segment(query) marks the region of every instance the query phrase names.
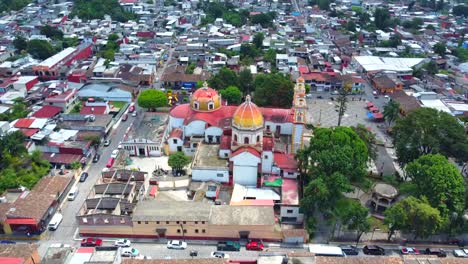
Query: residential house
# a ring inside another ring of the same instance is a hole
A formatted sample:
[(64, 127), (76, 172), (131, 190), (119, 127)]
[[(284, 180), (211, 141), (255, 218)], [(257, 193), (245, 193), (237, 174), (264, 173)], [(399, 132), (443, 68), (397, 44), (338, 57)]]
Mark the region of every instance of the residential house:
[(77, 96), (77, 90), (73, 89), (70, 89), (66, 90), (56, 90), (51, 93), (44, 101), (44, 105), (56, 106), (61, 108), (63, 112), (69, 112), (73, 106), (74, 106), (77, 101), (78, 97)]
[(389, 75), (381, 74), (380, 74), (373, 78), (372, 78), (371, 82), (375, 90), (379, 91), (382, 94), (391, 94), (397, 91), (402, 91), (403, 89), (403, 82), (402, 82), (396, 78)]
[(0, 263), (9, 264), (40, 264), (40, 257), (38, 251), (38, 245), (30, 243), (24, 243), (20, 244), (8, 244), (4, 245), (4, 244), (0, 245)]

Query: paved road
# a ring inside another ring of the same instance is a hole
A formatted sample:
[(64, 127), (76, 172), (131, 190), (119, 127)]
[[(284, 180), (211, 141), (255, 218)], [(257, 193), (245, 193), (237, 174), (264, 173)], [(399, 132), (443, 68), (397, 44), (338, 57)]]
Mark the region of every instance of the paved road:
[[(167, 60), (164, 62), (162, 67), (156, 74), (155, 81), (153, 87), (157, 88), (155, 89), (160, 89), (161, 87), (161, 78), (163, 75), (167, 67), (172, 59), (173, 51), (174, 53), (174, 48), (170, 48)], [(172, 44), (175, 46), (178, 44)]]
[(62, 214), (65, 216), (57, 231), (46, 231), (45, 236), (40, 243), (39, 252), (42, 257), (46, 251), (48, 246), (53, 243), (59, 243), (74, 244), (73, 239), (77, 231), (77, 223), (75, 217), (83, 205), (85, 200), (98, 178), (107, 161), (111, 154), (112, 150), (117, 149), (118, 144), (122, 139), (127, 129), (133, 121), (134, 117), (130, 115), (126, 122), (121, 122), (111, 133), (109, 137), (111, 140), (111, 146), (100, 148), (101, 158), (97, 163), (92, 163), (85, 169), (89, 174), (88, 178), (84, 183), (76, 182), (80, 192), (74, 201), (64, 201), (61, 208)]

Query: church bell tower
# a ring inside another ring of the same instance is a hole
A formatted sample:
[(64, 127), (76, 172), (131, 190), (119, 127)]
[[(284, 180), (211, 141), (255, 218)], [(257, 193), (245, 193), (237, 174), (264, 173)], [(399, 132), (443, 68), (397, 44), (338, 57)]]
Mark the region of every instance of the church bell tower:
[(292, 108), (294, 112), (294, 119), (292, 135), (291, 149), (291, 153), (295, 154), (298, 150), (302, 148), (303, 144), (303, 134), (305, 129), (306, 119), (307, 110), (308, 110), (305, 96), (306, 94), (305, 85), (305, 81), (303, 77), (299, 77), (296, 82), (294, 89), (293, 104)]

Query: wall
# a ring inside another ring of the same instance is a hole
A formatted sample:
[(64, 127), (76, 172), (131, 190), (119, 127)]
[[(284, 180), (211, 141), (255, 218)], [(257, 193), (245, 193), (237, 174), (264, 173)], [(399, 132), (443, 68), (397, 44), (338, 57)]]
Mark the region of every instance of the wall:
[[(296, 217), (297, 220), (293, 223), (302, 223), (304, 218), (304, 216), (303, 214), (299, 212), (299, 208), (298, 206), (294, 206), (282, 205), (280, 211), (280, 216), (281, 218), (286, 217)], [(292, 223), (289, 221), (284, 221), (290, 223)], [(291, 210), (293, 211), (291, 212), (287, 212)]]
[(196, 120), (191, 122), (184, 128), (184, 134), (187, 138), (188, 137), (196, 135), (199, 136), (203, 136), (205, 131), (206, 122), (200, 120)]
[[(197, 181), (204, 181), (202, 182), (211, 181), (222, 182), (224, 183), (229, 182), (229, 173), (228, 168), (222, 169), (224, 168), (212, 169), (202, 169), (192, 168), (192, 180)], [(221, 176), (217, 175), (219, 174), (223, 176)]]
[(217, 141), (216, 136), (221, 137), (223, 130), (220, 128), (212, 126), (212, 127), (207, 128), (205, 131), (205, 142), (209, 142), (209, 136), (212, 136), (212, 143), (219, 143), (217, 144), (221, 143)]
[(183, 145), (183, 141), (181, 139), (177, 138), (168, 138), (169, 152), (170, 153), (174, 153), (178, 151), (177, 148), (178, 147), (182, 147)]
[(171, 129), (171, 130), (175, 128), (181, 128), (183, 125), (184, 119), (182, 118), (175, 118), (170, 116), (169, 119), (169, 126)]
[(267, 129), (267, 126), (270, 126), (270, 131), (274, 133), (276, 131), (276, 127), (278, 124), (281, 128), (280, 133), (282, 135), (291, 135), (292, 133), (292, 129), (293, 123), (274, 123), (270, 121), (266, 121), (265, 124), (265, 129)]
[(262, 156), (262, 172), (265, 173), (270, 173), (272, 172), (273, 158), (273, 153), (270, 151), (263, 151)]
[(225, 158), (227, 159), (231, 153), (231, 151), (227, 149), (225, 150), (220, 149), (219, 152), (219, 157), (221, 158)]

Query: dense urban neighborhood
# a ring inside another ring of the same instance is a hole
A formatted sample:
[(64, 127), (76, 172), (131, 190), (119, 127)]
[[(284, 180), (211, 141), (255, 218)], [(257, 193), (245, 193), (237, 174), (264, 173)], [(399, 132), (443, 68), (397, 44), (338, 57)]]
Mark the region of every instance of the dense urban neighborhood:
[(468, 2), (461, 0), (137, 0), (0, 0), (0, 264), (9, 264), (306, 264), (468, 264), (468, 37)]

